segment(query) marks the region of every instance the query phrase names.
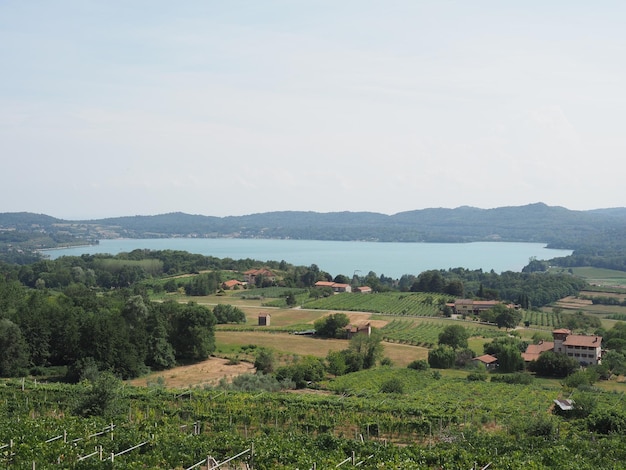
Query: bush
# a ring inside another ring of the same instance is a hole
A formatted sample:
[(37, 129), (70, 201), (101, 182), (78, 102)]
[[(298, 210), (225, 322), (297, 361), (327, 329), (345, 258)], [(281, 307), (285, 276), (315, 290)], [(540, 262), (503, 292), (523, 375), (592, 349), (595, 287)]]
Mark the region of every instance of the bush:
[(558, 354), (551, 351), (543, 352), (536, 361), (531, 361), (528, 369), (540, 376), (559, 377), (565, 377), (573, 373), (580, 367), (576, 360), (562, 354)]
[(430, 367), (427, 360), (414, 360), (407, 366), (408, 368), (420, 371), (424, 371), (429, 369)]
[(382, 393), (386, 393), (403, 394), (404, 392), (404, 384), (399, 378), (393, 378), (388, 380), (382, 384), (380, 390)]
[(522, 372), (518, 372), (511, 374), (504, 374), (492, 375), (490, 379), (491, 382), (499, 382), (511, 384), (520, 384), (527, 385), (533, 382), (534, 378), (531, 374)]
[(470, 381), (487, 381), (487, 373), (484, 371), (477, 371), (469, 374), (468, 373), (467, 380)]

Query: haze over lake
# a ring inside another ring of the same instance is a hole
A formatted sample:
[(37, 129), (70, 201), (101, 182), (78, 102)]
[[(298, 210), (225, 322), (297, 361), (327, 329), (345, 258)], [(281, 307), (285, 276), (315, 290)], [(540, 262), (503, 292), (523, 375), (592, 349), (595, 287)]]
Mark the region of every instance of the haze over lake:
[(85, 254), (108, 253), (113, 255), (138, 249), (163, 250), (180, 250), (220, 258), (267, 260), (278, 261), (284, 260), (291, 264), (309, 266), (313, 264), (334, 276), (340, 274), (351, 276), (356, 272), (365, 275), (370, 271), (394, 278), (399, 278), (404, 274), (418, 274), (424, 270), (461, 267), (489, 271), (520, 271), (528, 263), (530, 258), (547, 259), (570, 255), (572, 250), (545, 249), (545, 244), (535, 243), (492, 242), (458, 243), (397, 243), (338, 241), (253, 239), (220, 238), (216, 239), (193, 238), (173, 238), (169, 239), (127, 239), (101, 240), (99, 245), (83, 246), (64, 249), (46, 250), (46, 254), (55, 259), (61, 256), (78, 256)]

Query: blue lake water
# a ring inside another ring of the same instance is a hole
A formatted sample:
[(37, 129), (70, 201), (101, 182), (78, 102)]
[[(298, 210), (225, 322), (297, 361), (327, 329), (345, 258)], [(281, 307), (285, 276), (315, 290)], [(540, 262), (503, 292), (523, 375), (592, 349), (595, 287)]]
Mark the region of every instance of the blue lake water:
[(171, 239), (127, 239), (101, 240), (98, 245), (76, 247), (64, 249), (46, 250), (46, 254), (52, 259), (62, 256), (79, 256), (84, 254), (108, 253), (113, 255), (138, 249), (165, 250), (180, 250), (220, 258), (285, 261), (292, 264), (308, 266), (315, 264), (332, 275), (343, 274), (351, 277), (356, 272), (365, 275), (370, 271), (394, 278), (399, 278), (404, 274), (418, 274), (424, 270), (461, 267), (472, 269), (494, 270), (499, 273), (505, 271), (520, 271), (528, 263), (530, 258), (545, 259), (570, 255), (572, 250), (547, 249), (544, 244), (536, 243), (486, 242), (466, 243), (401, 243), (251, 239), (208, 239), (175, 238)]

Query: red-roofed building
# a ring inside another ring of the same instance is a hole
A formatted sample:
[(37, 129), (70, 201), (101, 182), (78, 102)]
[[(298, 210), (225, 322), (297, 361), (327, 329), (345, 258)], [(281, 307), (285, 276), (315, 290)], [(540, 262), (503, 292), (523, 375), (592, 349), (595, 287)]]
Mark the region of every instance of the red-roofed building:
[(368, 338), (371, 334), (371, 327), (370, 322), (366, 324), (361, 326), (349, 325), (345, 327), (347, 334), (348, 339), (350, 339), (356, 335), (359, 334), (364, 334), (368, 336)]
[(232, 290), (237, 288), (243, 286), (243, 282), (233, 279), (229, 280), (222, 283), (222, 288), (225, 290)]
[(538, 344), (532, 344), (528, 345), (525, 352), (521, 354), (524, 361), (529, 362), (538, 359), (541, 353), (554, 350), (554, 342), (548, 341), (542, 341)]
[(497, 367), (497, 363), (498, 359), (494, 356), (488, 354), (484, 354), (486, 355), (479, 356), (473, 359), (473, 361), (475, 361), (483, 363), (487, 369), (493, 369)]
[(337, 283), (329, 281), (318, 281), (313, 285), (316, 287), (330, 287), (335, 293), (344, 292), (351, 292), (351, 287), (349, 284)]
[(602, 350), (601, 349), (602, 337), (595, 335), (581, 335), (573, 334), (569, 329), (557, 329), (552, 332), (554, 341), (552, 342), (545, 342), (535, 345), (529, 345), (526, 350), (522, 355), (525, 361), (530, 361), (535, 360), (545, 351), (551, 350), (558, 354), (564, 354), (574, 359), (584, 366), (589, 365), (596, 365), (601, 363)]

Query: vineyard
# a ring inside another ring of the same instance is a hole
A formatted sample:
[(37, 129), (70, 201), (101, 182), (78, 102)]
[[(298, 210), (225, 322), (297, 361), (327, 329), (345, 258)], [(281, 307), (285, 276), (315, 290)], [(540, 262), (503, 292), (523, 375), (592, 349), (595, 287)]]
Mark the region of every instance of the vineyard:
[(530, 326), (551, 329), (560, 328), (563, 324), (563, 314), (559, 311), (555, 313), (551, 312), (534, 310), (524, 310), (523, 315), (522, 322)]
[[(213, 468), (231, 458), (233, 466), (219, 468), (241, 468), (245, 464), (254, 469), (332, 468), (357, 465), (363, 468), (416, 469), (431, 468), (473, 468), (476, 463), (501, 468), (615, 468), (610, 462), (626, 460), (626, 448), (620, 434), (594, 435), (591, 439), (586, 431), (550, 414), (553, 399), (560, 396), (560, 387), (474, 382), (451, 378), (433, 379), (431, 373), (402, 369), (381, 368), (340, 377), (326, 385), (337, 394), (246, 393), (205, 390), (170, 391), (159, 388), (124, 388), (119, 401), (121, 411), (109, 419), (97, 417), (80, 418), (72, 414), (73, 403), (80, 395), (83, 385), (38, 384), (13, 380), (0, 384), (0, 465), (6, 468), (137, 468)], [(598, 393), (598, 402), (607, 409), (624, 409), (623, 393)], [(548, 435), (528, 435), (527, 423), (559, 424), (560, 432)], [(403, 396), (378, 393), (381, 385), (391, 379), (402, 380), (406, 390)]]
[[(394, 319), (381, 329), (383, 337), (386, 341), (395, 342), (430, 348), (437, 344), (439, 335), (450, 322), (445, 323), (442, 321), (418, 321), (407, 319)], [(488, 326), (473, 325), (466, 328), (470, 336), (494, 337), (507, 334)], [(463, 327), (468, 323), (463, 322)]]
[(342, 293), (323, 298), (308, 301), (305, 305), (306, 308), (331, 310), (358, 311), (392, 315), (399, 315), (431, 317), (440, 315), (440, 305), (445, 304), (447, 297), (442, 295), (419, 293), (382, 293), (364, 294)]

